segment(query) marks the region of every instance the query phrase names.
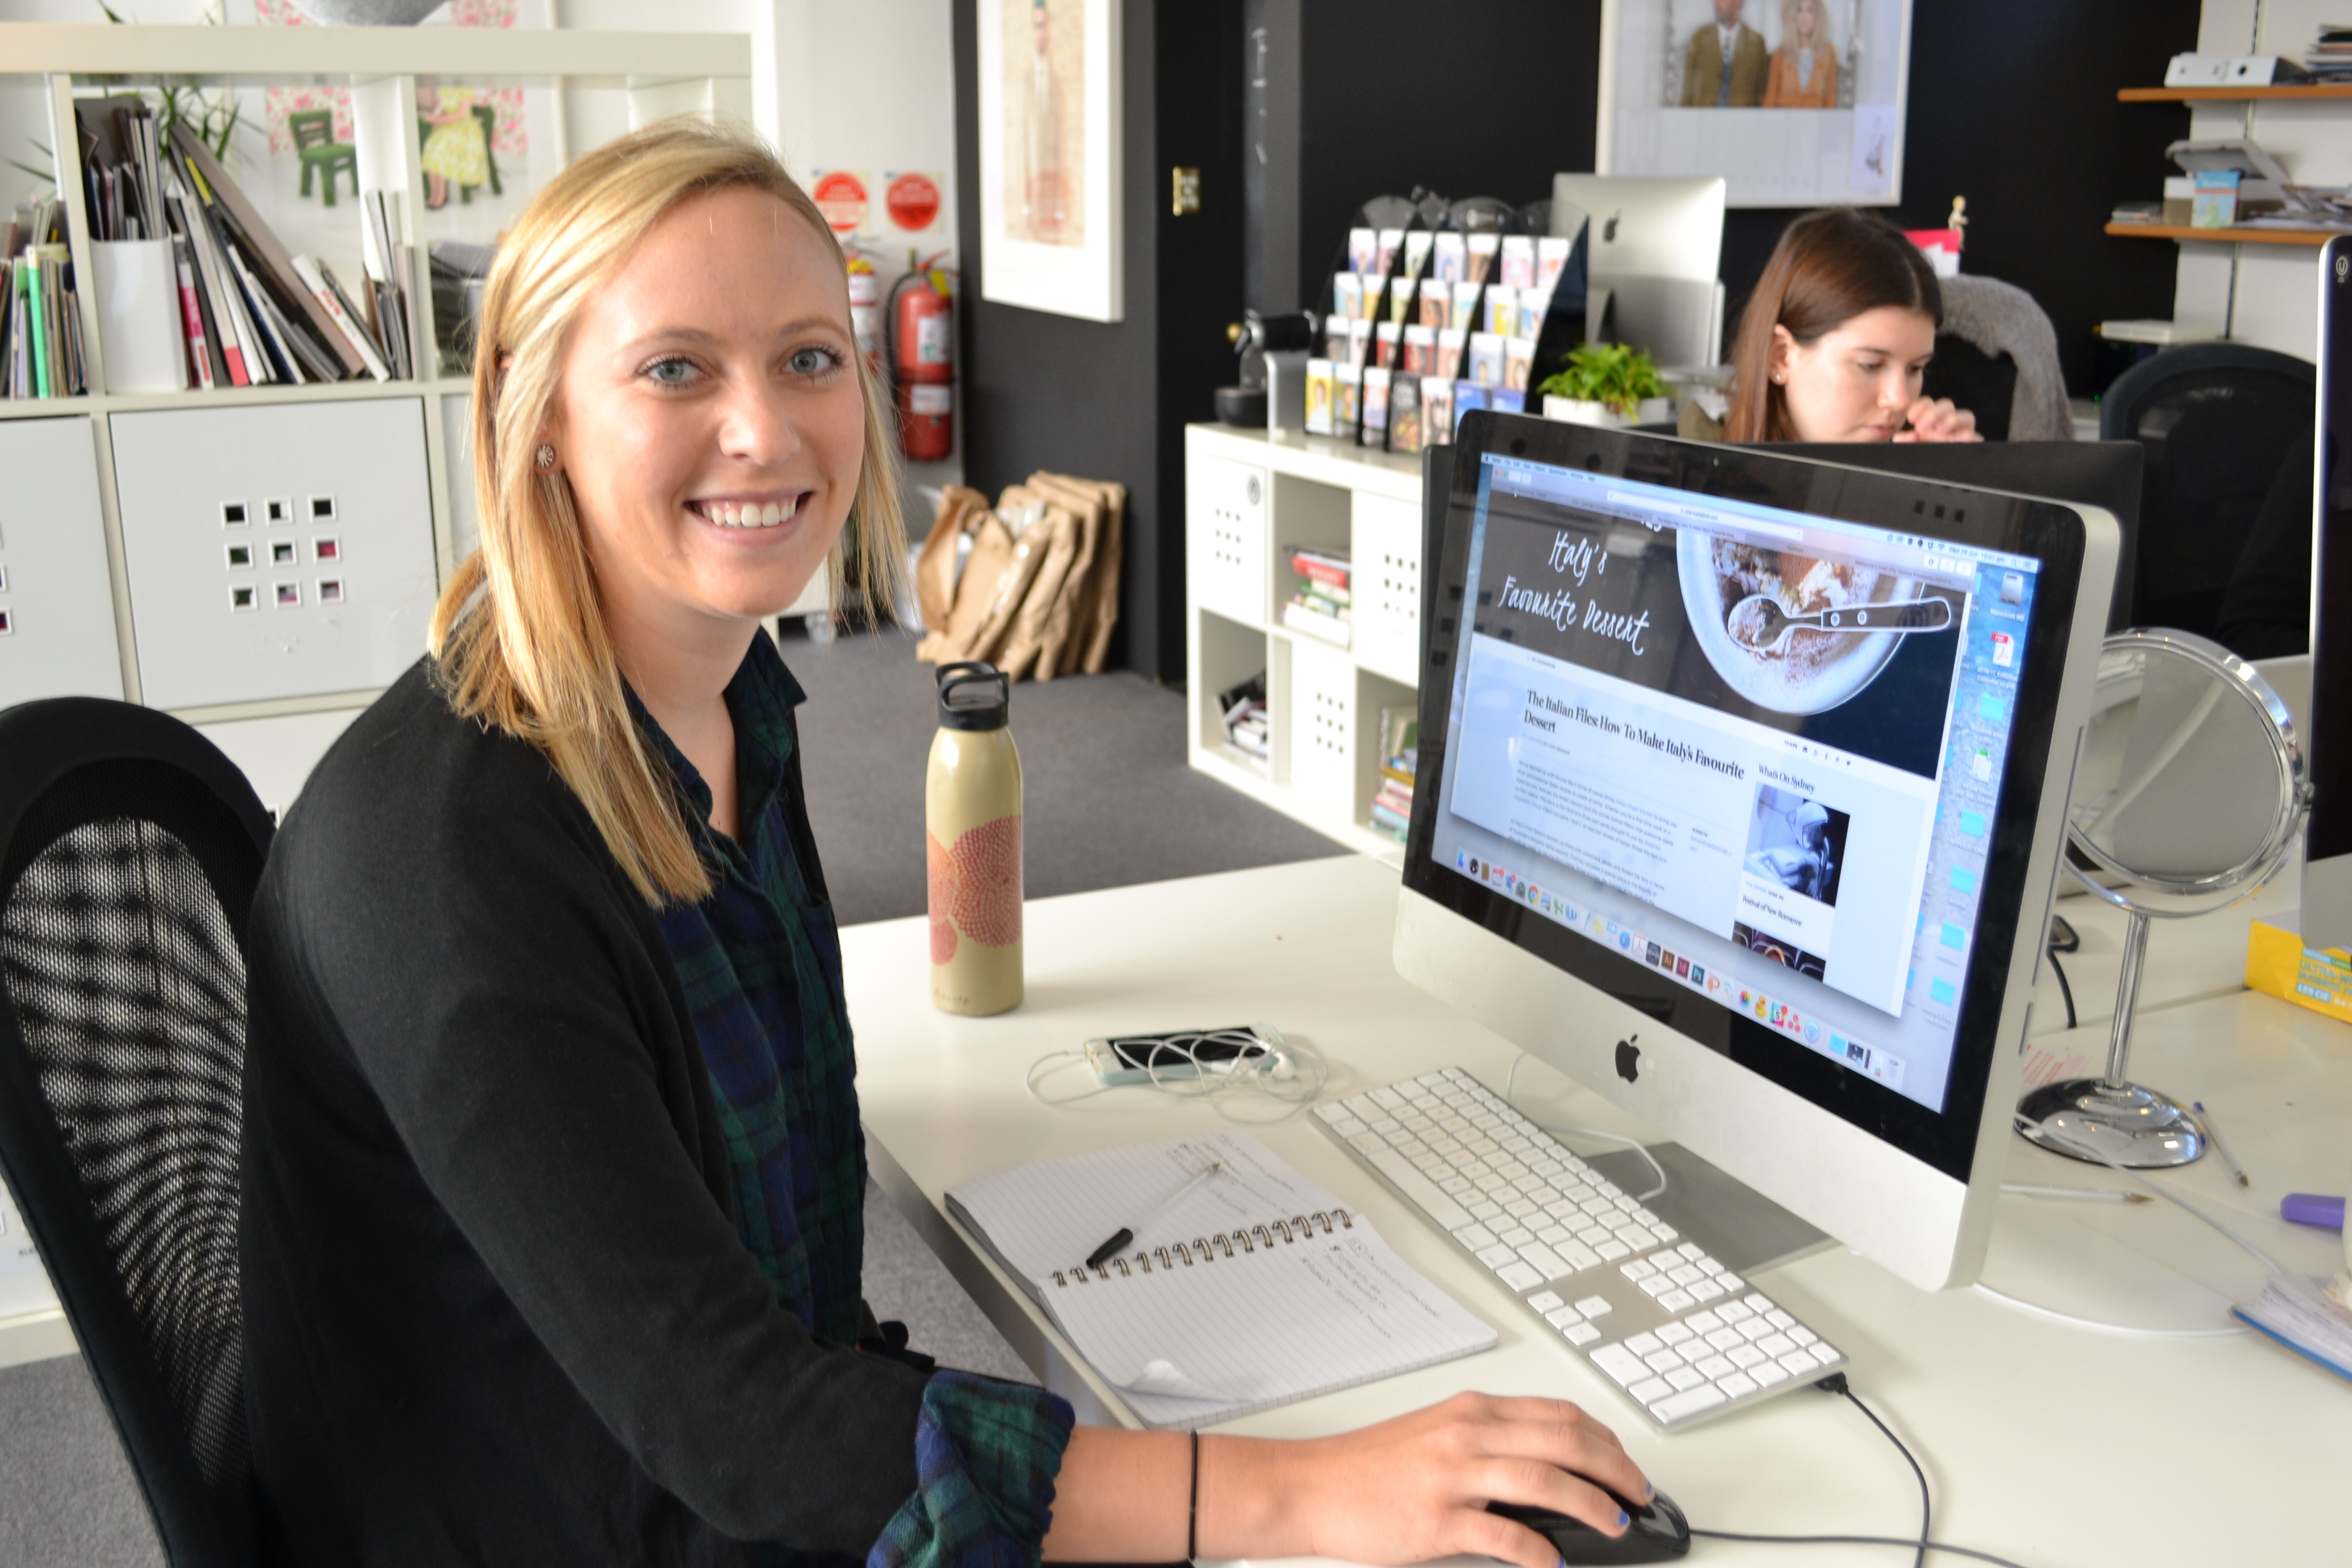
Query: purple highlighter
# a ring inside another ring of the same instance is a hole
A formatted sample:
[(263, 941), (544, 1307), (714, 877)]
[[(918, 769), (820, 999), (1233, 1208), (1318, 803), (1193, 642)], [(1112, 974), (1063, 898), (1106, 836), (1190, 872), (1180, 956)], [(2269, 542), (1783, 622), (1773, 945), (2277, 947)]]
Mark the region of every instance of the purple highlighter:
[(2342, 1230), (2345, 1226), (2347, 1199), (2343, 1197), (2295, 1193), (2286, 1194), (2282, 1198), (2280, 1207), (2281, 1217), (2290, 1222), (2323, 1228)]

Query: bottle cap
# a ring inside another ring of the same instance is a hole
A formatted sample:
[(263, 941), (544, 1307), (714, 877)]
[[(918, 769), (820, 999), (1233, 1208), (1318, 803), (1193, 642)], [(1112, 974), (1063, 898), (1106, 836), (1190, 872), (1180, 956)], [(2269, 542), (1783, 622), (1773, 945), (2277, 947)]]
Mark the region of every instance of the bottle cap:
[(1006, 728), (1009, 719), (1009, 681), (1003, 674), (987, 662), (960, 661), (941, 666), (937, 672), (940, 723), (944, 728), (970, 731), (988, 731)]

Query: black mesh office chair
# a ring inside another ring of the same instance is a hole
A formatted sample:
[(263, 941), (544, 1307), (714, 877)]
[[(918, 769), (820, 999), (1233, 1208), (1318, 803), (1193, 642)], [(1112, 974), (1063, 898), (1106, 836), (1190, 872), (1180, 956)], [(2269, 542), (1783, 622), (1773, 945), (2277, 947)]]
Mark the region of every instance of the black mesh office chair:
[(25, 703), (0, 715), (0, 1164), (121, 1438), (173, 1568), (208, 1568), (260, 1562), (245, 1426), (237, 1247), (247, 919), (272, 831), (269, 819), (239, 770), (189, 726), (147, 709), (90, 698)]
[(2172, 347), (2140, 363), (2118, 376), (2101, 402), (2101, 434), (2104, 440), (2137, 439), (2146, 450), (2134, 623), (2174, 627), (2212, 637), (2226, 585), (2289, 447), (2313, 426), (2315, 367), (2290, 355), (2239, 343), (2217, 342)]

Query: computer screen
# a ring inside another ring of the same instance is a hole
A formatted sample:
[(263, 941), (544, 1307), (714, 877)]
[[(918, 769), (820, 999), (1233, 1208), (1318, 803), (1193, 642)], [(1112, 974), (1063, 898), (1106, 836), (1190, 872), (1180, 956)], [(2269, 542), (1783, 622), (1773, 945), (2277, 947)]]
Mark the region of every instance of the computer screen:
[[(1917, 1224), (1821, 1191), (1832, 1168), (1861, 1188), (1908, 1169), (1969, 1183), (1987, 1130), (2006, 1124), (2001, 1073), (2013, 1073), (2057, 859), (2067, 778), (2084, 702), (2111, 582), (2116, 530), (2103, 513), (1841, 467), (1480, 413), (1463, 427), (1425, 644), (1421, 760), (1397, 953), (1405, 973), (1835, 1235), (1895, 1237), (1959, 1225), (1960, 1201), (1917, 1186), (1942, 1217)], [(1888, 1166), (1817, 1118), (1819, 1110), (1895, 1156)], [(1942, 1279), (1924, 1242), (1906, 1276)], [(1815, 1155), (1791, 1160), (1789, 1139), (1820, 1141)]]

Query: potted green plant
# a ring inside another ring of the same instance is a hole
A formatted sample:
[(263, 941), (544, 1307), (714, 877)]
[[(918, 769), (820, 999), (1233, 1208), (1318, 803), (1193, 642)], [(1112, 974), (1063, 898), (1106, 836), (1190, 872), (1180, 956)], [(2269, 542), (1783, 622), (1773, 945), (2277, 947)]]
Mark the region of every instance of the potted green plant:
[(1537, 390), (1544, 395), (1542, 412), (1546, 418), (1611, 427), (1660, 422), (1672, 416), (1671, 390), (1649, 355), (1622, 344), (1586, 343), (1573, 349), (1562, 369), (1538, 384)]

